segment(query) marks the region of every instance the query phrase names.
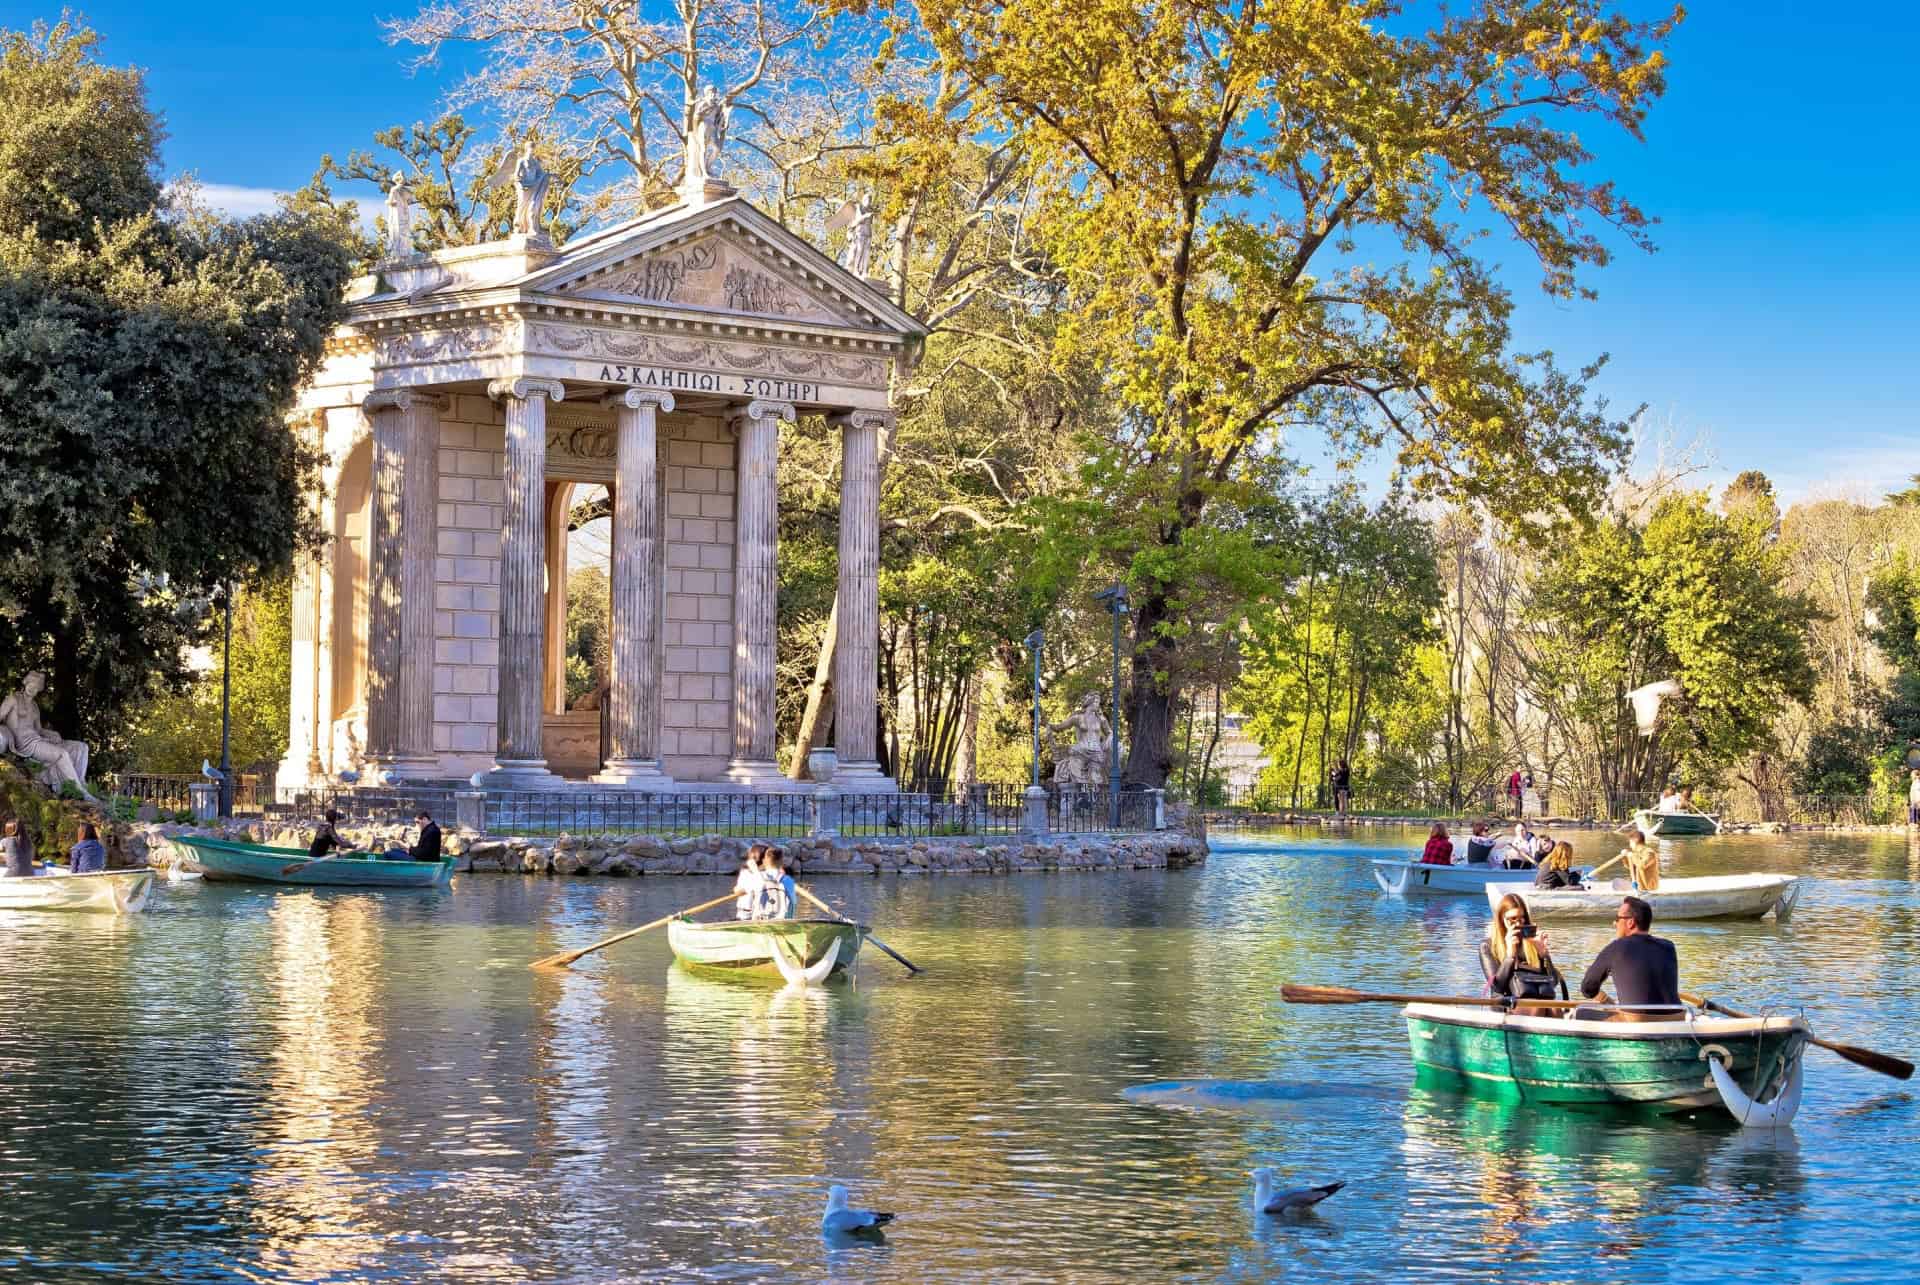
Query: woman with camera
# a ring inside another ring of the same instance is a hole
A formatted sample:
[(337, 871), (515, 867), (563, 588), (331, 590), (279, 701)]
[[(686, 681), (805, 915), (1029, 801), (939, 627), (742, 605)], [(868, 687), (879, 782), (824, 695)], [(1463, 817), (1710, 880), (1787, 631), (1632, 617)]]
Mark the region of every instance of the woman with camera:
[[(1533, 1012), (1524, 1001), (1556, 999), (1568, 997), (1566, 983), (1548, 953), (1546, 937), (1537, 930), (1521, 896), (1511, 893), (1502, 897), (1479, 953), (1490, 995), (1517, 999), (1516, 1011)], [(1537, 1010), (1543, 1015), (1552, 1010)]]

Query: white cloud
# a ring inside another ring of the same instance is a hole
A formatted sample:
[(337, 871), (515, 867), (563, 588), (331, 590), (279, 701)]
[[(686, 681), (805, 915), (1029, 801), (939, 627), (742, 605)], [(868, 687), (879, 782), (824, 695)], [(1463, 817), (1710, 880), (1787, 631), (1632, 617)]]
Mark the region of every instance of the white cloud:
[(206, 205), (233, 218), (245, 218), (274, 212), (278, 207), (277, 202), (285, 193), (275, 189), (216, 183), (202, 183), (198, 185), (198, 196)]

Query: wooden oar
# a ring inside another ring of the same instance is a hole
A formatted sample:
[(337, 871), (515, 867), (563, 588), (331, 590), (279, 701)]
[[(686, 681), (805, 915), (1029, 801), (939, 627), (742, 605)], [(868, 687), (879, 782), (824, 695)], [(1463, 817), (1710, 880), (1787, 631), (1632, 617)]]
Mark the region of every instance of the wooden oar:
[[(865, 935), (874, 945), (909, 969), (911, 975), (924, 971), (888, 946), (870, 931)], [(796, 885), (800, 894), (826, 913), (840, 919), (848, 919), (842, 912), (830, 906), (803, 887)]]
[[(1289, 1003), (1308, 1004), (1345, 1004), (1364, 1003), (1425, 1004), (1506, 1008), (1510, 1001), (1497, 998), (1476, 998), (1363, 992), (1343, 987), (1307, 985), (1288, 983), (1281, 987), (1282, 999)], [(1514, 1005), (1555, 1008), (1574, 1008), (1594, 1004), (1595, 1001), (1528, 999), (1511, 1001)]]
[(679, 918), (735, 900), (738, 894), (730, 890), (727, 894), (704, 903), (673, 913), (641, 926), (598, 941), (584, 948), (543, 958), (530, 964), (529, 968), (540, 969), (554, 967), (565, 968), (580, 958), (603, 948), (661, 926)]
[(332, 861), (348, 855), (344, 853), (336, 853), (317, 858), (311, 858), (283, 866), (280, 872), (281, 877), (289, 876), (313, 864)]
[[(1857, 1046), (1824, 1040), (1810, 1036), (1810, 1042), (1834, 1053), (1853, 1063), (1900, 1080), (1906, 1080), (1914, 1076), (1915, 1064), (1899, 1058)], [(1747, 1019), (1750, 1015), (1683, 991), (1680, 998), (1696, 1007), (1708, 1009), (1731, 1018)]]

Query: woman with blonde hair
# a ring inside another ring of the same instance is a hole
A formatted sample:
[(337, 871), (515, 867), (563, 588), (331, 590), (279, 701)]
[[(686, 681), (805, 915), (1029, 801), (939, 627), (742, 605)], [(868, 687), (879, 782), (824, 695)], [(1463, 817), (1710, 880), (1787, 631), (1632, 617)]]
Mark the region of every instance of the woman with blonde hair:
[(1538, 932), (1522, 897), (1511, 892), (1502, 897), (1479, 952), (1490, 995), (1523, 1001), (1555, 998), (1556, 989), (1562, 999), (1567, 995), (1566, 983), (1548, 953), (1545, 935)]
[(1577, 889), (1581, 887), (1580, 874), (1572, 869), (1574, 850), (1571, 844), (1563, 841), (1555, 844), (1543, 860), (1534, 880), (1534, 888), (1543, 890), (1566, 889)]

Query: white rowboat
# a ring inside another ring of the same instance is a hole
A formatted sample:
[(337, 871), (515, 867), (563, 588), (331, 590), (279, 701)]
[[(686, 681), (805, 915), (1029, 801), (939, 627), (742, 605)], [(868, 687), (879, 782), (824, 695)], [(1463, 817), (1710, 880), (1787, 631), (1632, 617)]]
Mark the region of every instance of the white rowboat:
[(78, 874), (46, 874), (27, 877), (0, 877), (0, 909), (24, 910), (71, 911), (127, 914), (144, 910), (154, 881), (154, 873), (150, 868)]
[(1781, 923), (1788, 920), (1803, 891), (1802, 880), (1793, 876), (1765, 874), (1690, 878), (1663, 878), (1657, 890), (1635, 891), (1630, 880), (1620, 879), (1581, 889), (1540, 890), (1524, 882), (1490, 883), (1484, 891), (1490, 905), (1496, 908), (1502, 897), (1511, 892), (1522, 896), (1533, 919), (1610, 919), (1625, 895), (1637, 896), (1652, 906), (1655, 924), (1670, 920), (1724, 918), (1761, 918), (1771, 911)]
[(1484, 864), (1472, 865), (1441, 865), (1394, 859), (1372, 859), (1372, 875), (1388, 896), (1444, 895), (1481, 895), (1491, 884), (1506, 883), (1528, 877), (1529, 872)]

